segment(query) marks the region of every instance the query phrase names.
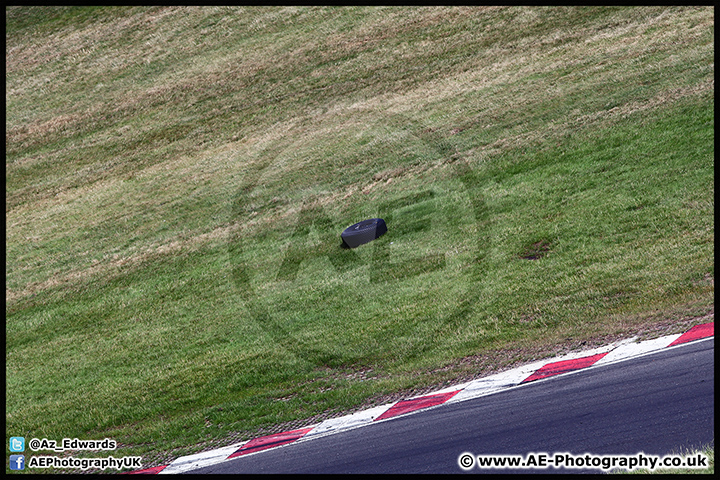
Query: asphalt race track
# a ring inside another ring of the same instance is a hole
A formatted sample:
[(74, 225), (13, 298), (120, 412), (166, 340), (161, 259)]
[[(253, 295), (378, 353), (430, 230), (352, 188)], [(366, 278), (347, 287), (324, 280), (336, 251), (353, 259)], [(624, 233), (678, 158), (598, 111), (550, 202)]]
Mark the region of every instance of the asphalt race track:
[[(529, 383), (490, 395), (445, 405), (343, 432), (235, 458), (215, 465), (193, 470), (187, 473), (386, 473), (464, 473), (457, 462), (461, 454), (486, 455), (526, 455), (531, 452), (607, 455), (644, 453), (654, 455), (665, 455), (714, 442), (714, 339), (710, 338), (624, 361)], [(480, 469), (475, 465), (468, 473), (601, 473), (601, 470), (539, 468), (527, 470), (511, 469)]]

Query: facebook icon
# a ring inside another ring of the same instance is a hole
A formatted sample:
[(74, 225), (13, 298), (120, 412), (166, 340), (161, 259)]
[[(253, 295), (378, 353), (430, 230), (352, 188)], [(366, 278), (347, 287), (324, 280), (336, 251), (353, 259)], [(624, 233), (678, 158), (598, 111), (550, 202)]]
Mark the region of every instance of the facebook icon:
[(10, 469), (13, 470), (24, 470), (25, 464), (25, 462), (24, 455), (10, 455)]

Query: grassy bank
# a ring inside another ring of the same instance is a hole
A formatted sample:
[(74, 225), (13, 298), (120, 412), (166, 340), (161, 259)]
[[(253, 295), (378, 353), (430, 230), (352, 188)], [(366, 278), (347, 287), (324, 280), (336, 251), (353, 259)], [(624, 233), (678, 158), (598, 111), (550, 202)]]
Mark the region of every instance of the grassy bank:
[[(220, 443), (312, 423), (331, 416), (547, 356), (625, 336), (678, 332), (712, 318), (714, 310), (714, 21), (712, 8), (89, 8), (6, 8), (6, 416), (8, 437), (115, 439), (123, 445), (114, 455), (143, 455), (146, 467)], [(387, 221), (388, 234), (353, 251), (340, 248), (340, 231), (352, 224), (378, 215)]]

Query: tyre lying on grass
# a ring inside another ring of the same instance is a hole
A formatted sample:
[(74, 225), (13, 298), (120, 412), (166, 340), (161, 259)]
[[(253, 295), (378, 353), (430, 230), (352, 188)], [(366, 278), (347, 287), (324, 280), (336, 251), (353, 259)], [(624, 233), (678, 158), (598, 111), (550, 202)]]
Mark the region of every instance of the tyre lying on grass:
[(359, 222), (346, 228), (341, 234), (343, 242), (342, 246), (345, 248), (355, 248), (378, 238), (387, 232), (387, 227), (385, 221), (380, 218), (374, 218)]

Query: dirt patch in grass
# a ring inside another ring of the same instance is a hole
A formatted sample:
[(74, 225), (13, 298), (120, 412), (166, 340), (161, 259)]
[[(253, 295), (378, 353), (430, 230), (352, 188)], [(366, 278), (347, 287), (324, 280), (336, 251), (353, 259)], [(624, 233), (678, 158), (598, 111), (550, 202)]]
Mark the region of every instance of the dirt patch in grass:
[(527, 247), (518, 255), (520, 259), (531, 260), (537, 260), (546, 256), (551, 249), (551, 242), (548, 240), (541, 240), (535, 242), (531, 245)]

